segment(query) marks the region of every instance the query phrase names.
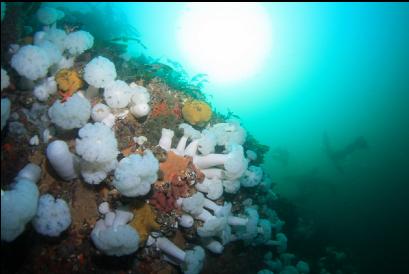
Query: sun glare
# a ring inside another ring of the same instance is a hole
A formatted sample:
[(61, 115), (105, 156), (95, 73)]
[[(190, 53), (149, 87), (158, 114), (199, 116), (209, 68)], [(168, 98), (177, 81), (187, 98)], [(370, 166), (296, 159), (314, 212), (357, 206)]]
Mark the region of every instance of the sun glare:
[(261, 4), (253, 3), (193, 3), (188, 5), (186, 10), (180, 19), (179, 30), (178, 35), (179, 47), (182, 53), (196, 70), (208, 74), (211, 81), (220, 82), (228, 82), (244, 80), (252, 76), (260, 70), (271, 46), (271, 23), (267, 13)]

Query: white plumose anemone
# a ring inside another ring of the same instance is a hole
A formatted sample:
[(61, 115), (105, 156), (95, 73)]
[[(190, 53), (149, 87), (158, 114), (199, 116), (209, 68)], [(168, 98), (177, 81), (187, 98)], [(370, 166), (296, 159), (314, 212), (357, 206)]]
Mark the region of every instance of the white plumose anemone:
[(146, 150), (143, 156), (134, 154), (124, 158), (119, 162), (118, 166), (115, 171), (115, 176), (113, 182), (114, 187), (118, 189), (121, 194), (128, 197), (134, 197), (146, 195), (150, 190), (152, 185), (157, 179), (157, 173), (159, 169), (159, 163), (150, 150)]
[(85, 66), (84, 71), (84, 79), (88, 84), (93, 86), (97, 88), (105, 88), (115, 80), (117, 76), (115, 65), (108, 59), (102, 56), (98, 56), (93, 59)]
[(92, 47), (94, 43), (94, 37), (88, 32), (80, 30), (80, 31), (71, 32), (65, 39), (64, 44), (65, 49), (73, 56), (76, 56), (81, 54)]
[(48, 109), (48, 114), (52, 122), (62, 128), (68, 130), (76, 128), (80, 128), (84, 126), (90, 118), (91, 112), (91, 105), (89, 101), (83, 96), (78, 92), (64, 102), (58, 100)]
[(20, 76), (24, 76), (28, 79), (33, 81), (46, 76), (49, 68), (51, 64), (51, 62), (46, 51), (40, 47), (31, 45), (27, 45), (20, 48), (13, 56), (11, 60), (11, 66), (18, 72)]

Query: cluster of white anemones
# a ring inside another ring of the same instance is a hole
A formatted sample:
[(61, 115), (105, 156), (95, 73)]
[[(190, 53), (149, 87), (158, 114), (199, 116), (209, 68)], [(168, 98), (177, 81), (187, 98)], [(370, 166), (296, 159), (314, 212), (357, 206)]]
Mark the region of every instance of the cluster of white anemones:
[[(117, 73), (114, 63), (102, 56), (96, 56), (84, 68), (84, 80), (89, 86), (87, 90), (78, 92), (65, 102), (58, 100), (47, 110), (51, 123), (64, 130), (79, 129), (75, 145), (75, 153), (71, 152), (67, 143), (57, 139), (48, 145), (46, 153), (49, 161), (56, 172), (63, 180), (71, 180), (80, 176), (89, 184), (99, 184), (114, 170), (113, 186), (125, 197), (140, 197), (148, 194), (157, 178), (159, 163), (150, 150), (145, 150), (144, 155), (131, 155), (117, 162), (118, 146), (113, 129), (116, 119), (130, 112), (137, 118), (147, 116), (150, 111), (150, 94), (145, 87), (117, 79)], [(257, 159), (257, 154), (249, 150), (244, 153), (243, 146), (246, 139), (246, 131), (236, 122), (230, 121), (212, 125), (200, 131), (187, 124), (180, 124), (183, 135), (176, 147), (172, 148), (173, 131), (164, 127), (158, 146), (167, 151), (172, 151), (178, 155), (192, 157), (193, 163), (205, 176), (204, 182), (194, 184), (197, 191), (192, 197), (178, 199), (177, 204), (183, 211), (178, 220), (180, 226), (190, 228), (199, 219), (202, 224), (196, 229), (203, 247), (217, 254), (222, 253), (225, 245), (233, 241), (242, 240), (249, 244), (261, 244), (275, 247), (280, 254), (286, 254), (287, 238), (280, 232), (283, 222), (277, 217), (273, 219), (260, 219), (256, 206), (248, 202), (243, 213), (238, 215), (231, 214), (232, 204), (227, 202), (219, 206), (214, 202), (222, 197), (224, 193), (237, 194), (241, 187), (255, 187), (265, 179), (262, 168), (248, 164)], [(43, 7), (38, 10), (37, 16), (40, 22), (48, 27), (34, 34), (34, 45), (14, 46), (11, 66), (20, 76), (37, 83), (32, 92), (39, 101), (45, 101), (58, 90), (54, 75), (59, 69), (72, 67), (76, 57), (92, 47), (95, 40), (90, 33), (80, 30), (68, 34), (63, 30), (56, 28), (55, 23), (63, 17), (64, 13), (53, 8)], [(69, 227), (71, 221), (68, 206), (63, 200), (55, 198), (48, 194), (40, 197), (35, 183), (39, 178), (38, 167), (29, 166), (20, 172), (13, 190), (2, 192), (2, 240), (11, 241), (23, 232), (26, 224), (31, 220), (38, 233), (50, 236), (57, 236)], [(98, 210), (104, 217), (96, 223), (91, 235), (96, 247), (108, 255), (122, 256), (135, 252), (139, 247), (139, 236), (136, 230), (127, 224), (133, 217), (132, 213), (122, 210), (110, 211), (108, 203), (103, 203)], [(206, 254), (199, 245), (188, 251), (183, 251), (162, 235), (153, 233), (148, 239), (147, 246), (152, 246), (162, 251), (166, 260), (181, 266), (185, 273), (200, 273)], [(10, 101), (2, 98), (2, 129), (10, 114)], [(99, 89), (103, 89), (104, 103), (99, 103), (91, 107), (90, 99), (99, 94)], [(1, 69), (1, 89), (7, 88), (10, 83), (7, 71)], [(299, 273), (307, 273), (308, 265), (304, 262), (298, 262), (297, 267)], [(147, 140), (141, 137), (136, 142), (141, 145)], [(222, 153), (215, 153), (217, 146), (224, 149)], [(275, 271), (285, 271), (283, 267), (277, 267)], [(21, 214), (10, 214), (17, 211)], [(90, 117), (94, 123), (89, 123)]]

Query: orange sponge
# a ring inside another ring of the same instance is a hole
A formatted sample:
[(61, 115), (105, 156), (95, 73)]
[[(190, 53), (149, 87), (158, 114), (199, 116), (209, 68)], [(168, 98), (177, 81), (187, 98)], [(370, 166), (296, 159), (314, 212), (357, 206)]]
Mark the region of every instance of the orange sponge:
[(72, 96), (73, 93), (77, 91), (82, 87), (83, 83), (83, 82), (78, 73), (75, 69), (62, 69), (56, 74), (55, 79), (58, 85), (58, 87), (61, 93), (64, 97), (68, 97)]

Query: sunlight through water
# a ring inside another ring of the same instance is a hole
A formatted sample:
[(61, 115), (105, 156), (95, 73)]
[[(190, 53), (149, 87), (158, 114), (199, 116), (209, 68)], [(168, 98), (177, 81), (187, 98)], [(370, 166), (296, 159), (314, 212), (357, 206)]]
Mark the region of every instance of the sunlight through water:
[(186, 11), (182, 15), (180, 19), (178, 37), (179, 47), (192, 67), (198, 71), (209, 74), (209, 80), (221, 83), (235, 82), (247, 79), (262, 69), (263, 63), (269, 52), (271, 45), (271, 23), (267, 13), (261, 4), (253, 3), (195, 3), (187, 5)]

